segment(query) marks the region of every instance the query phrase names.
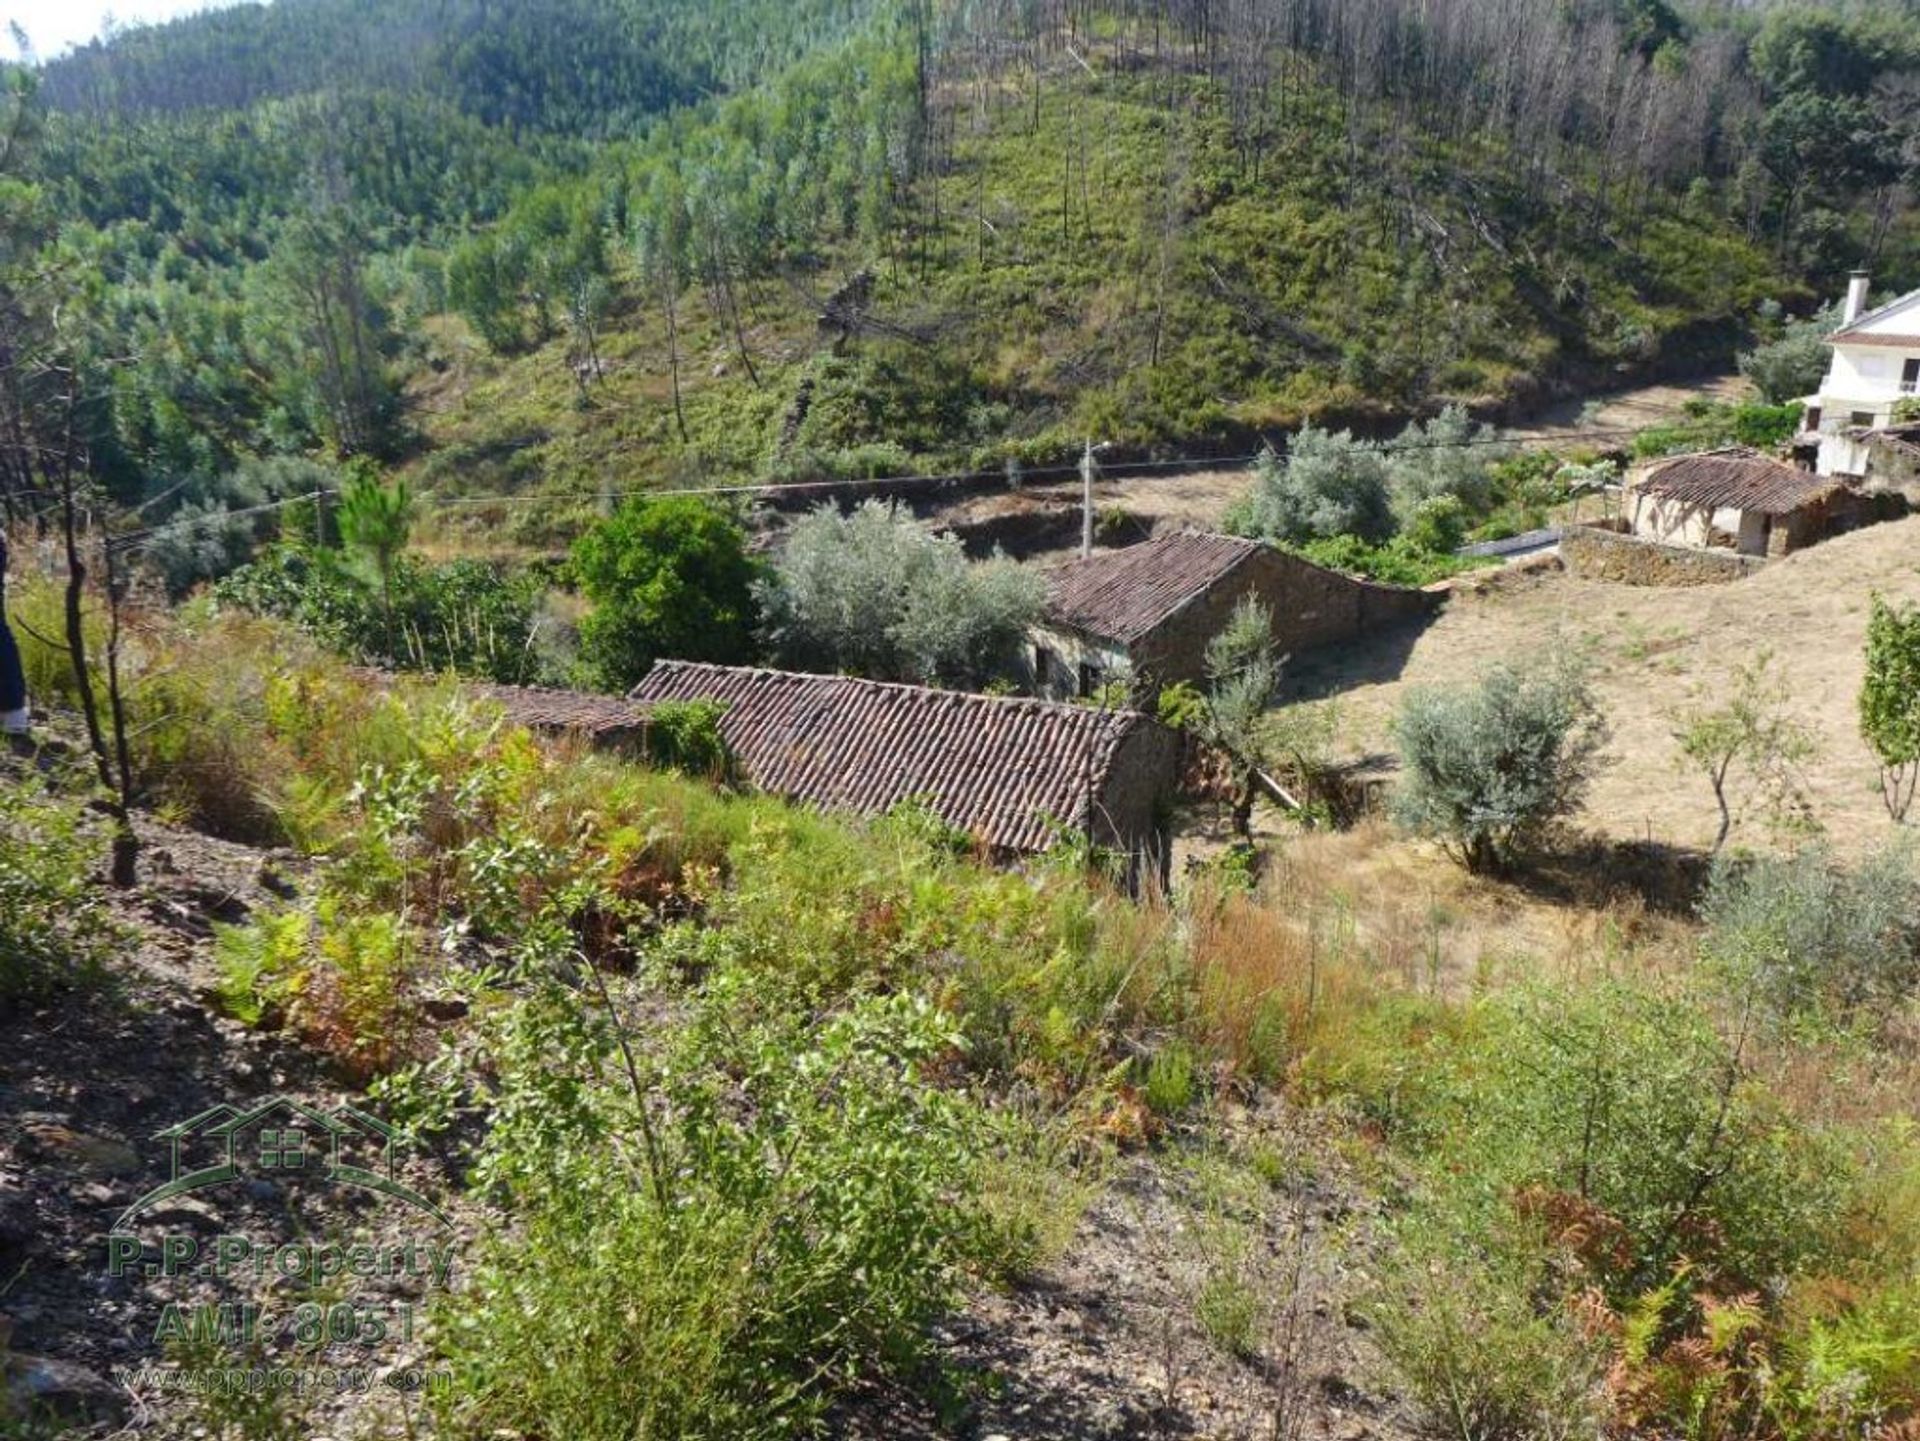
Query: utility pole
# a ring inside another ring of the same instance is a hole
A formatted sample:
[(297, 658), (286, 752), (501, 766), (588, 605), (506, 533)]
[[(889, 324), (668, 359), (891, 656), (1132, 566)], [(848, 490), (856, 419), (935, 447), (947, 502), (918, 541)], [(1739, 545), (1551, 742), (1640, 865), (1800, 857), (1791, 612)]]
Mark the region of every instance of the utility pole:
[(1083, 515), (1081, 557), (1086, 559), (1092, 555), (1094, 536), (1093, 488), (1095, 471), (1094, 446), (1089, 437), (1085, 443), (1081, 468), (1083, 496)]

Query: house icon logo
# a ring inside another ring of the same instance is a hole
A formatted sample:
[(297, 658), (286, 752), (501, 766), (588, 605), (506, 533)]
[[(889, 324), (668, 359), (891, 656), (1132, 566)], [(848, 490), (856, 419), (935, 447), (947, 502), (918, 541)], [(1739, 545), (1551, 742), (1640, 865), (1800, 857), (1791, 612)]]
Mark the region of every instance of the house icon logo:
[(379, 1119), (347, 1104), (326, 1113), (290, 1096), (274, 1096), (244, 1111), (222, 1103), (159, 1132), (154, 1139), (169, 1143), (169, 1179), (134, 1201), (118, 1218), (113, 1229), (122, 1231), (139, 1215), (166, 1200), (248, 1177), (291, 1180), (304, 1179), (340, 1184), (391, 1197), (426, 1214), (447, 1228), (453, 1223), (432, 1201), (399, 1181), (396, 1168), (398, 1141), (395, 1131)]

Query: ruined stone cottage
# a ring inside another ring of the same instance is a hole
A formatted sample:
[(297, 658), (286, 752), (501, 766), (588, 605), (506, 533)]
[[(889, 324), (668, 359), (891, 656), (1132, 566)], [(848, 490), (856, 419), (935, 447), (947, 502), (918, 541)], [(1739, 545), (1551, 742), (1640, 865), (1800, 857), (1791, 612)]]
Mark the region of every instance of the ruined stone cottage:
[(1243, 597), (1254, 596), (1271, 609), (1277, 643), (1283, 652), (1296, 654), (1427, 613), (1438, 601), (1431, 593), (1369, 582), (1322, 567), (1265, 543), (1198, 531), (1180, 531), (1115, 551), (1104, 552), (1066, 564), (1052, 574), (1044, 620), (1031, 637), (1032, 687), (1038, 695), (1060, 698), (1084, 696), (1111, 682), (1122, 682), (1144, 695), (1170, 683), (1202, 679), (1206, 643), (1221, 629)]
[(1870, 515), (1857, 493), (1838, 478), (1817, 475), (1745, 448), (1728, 448), (1661, 461), (1627, 486), (1624, 510), (1632, 533), (1640, 538), (1674, 545), (1726, 548), (1747, 556), (1782, 555), (1862, 523)]

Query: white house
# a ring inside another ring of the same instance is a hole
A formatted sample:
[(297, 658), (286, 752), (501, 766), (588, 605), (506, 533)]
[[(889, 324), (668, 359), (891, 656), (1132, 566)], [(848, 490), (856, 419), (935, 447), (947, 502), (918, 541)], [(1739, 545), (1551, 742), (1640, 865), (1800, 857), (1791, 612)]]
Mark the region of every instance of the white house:
[(1818, 395), (1806, 399), (1805, 429), (1819, 436), (1816, 469), (1820, 475), (1862, 476), (1867, 470), (1867, 448), (1858, 434), (1891, 424), (1893, 407), (1901, 398), (1920, 395), (1920, 289), (1873, 310), (1867, 311), (1868, 275), (1857, 270), (1851, 277), (1841, 327), (1828, 339), (1833, 352), (1829, 370)]

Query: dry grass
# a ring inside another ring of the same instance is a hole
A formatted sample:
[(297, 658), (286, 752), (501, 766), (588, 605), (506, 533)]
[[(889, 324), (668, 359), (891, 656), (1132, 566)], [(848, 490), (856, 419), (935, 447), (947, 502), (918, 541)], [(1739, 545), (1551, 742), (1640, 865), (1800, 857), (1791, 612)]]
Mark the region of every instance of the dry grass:
[(1699, 929), (1685, 916), (1653, 908), (1635, 893), (1595, 887), (1590, 898), (1468, 875), (1433, 848), (1404, 840), (1382, 821), (1369, 821), (1350, 831), (1271, 836), (1273, 858), (1255, 895), (1197, 907), (1189, 943), (1195, 996), (1195, 1039), (1239, 1075), (1270, 1082), (1312, 1057), (1338, 1057), (1354, 1049), (1390, 998), (1438, 1008), (1490, 987), (1536, 979), (1581, 982), (1612, 976), (1670, 974), (1690, 965)]
[[(1814, 817), (1843, 851), (1864, 850), (1884, 838), (1890, 826), (1880, 805), (1874, 760), (1858, 733), (1854, 702), (1861, 681), (1869, 596), (1876, 590), (1897, 602), (1920, 601), (1920, 517), (1848, 534), (1770, 565), (1755, 577), (1728, 585), (1681, 590), (1619, 586), (1548, 572), (1457, 597), (1406, 649), (1406, 638), (1386, 636), (1296, 665), (1293, 682), (1305, 694), (1340, 692), (1347, 750), (1356, 757), (1388, 751), (1388, 720), (1409, 686), (1454, 683), (1493, 663), (1572, 644), (1588, 647), (1596, 664), (1599, 691), (1613, 734), (1582, 823), (1617, 841), (1639, 840), (1685, 847), (1705, 846), (1714, 831), (1713, 802), (1704, 780), (1681, 769), (1673, 734), (1676, 713), (1721, 696), (1736, 667), (1764, 648), (1774, 652), (1791, 714), (1816, 730), (1821, 750), (1803, 774)], [(1777, 840), (1756, 821), (1735, 832), (1734, 843), (1763, 848)]]
[(1698, 930), (1682, 907), (1652, 905), (1635, 887), (1624, 882), (1610, 853), (1596, 847), (1555, 861), (1553, 869), (1508, 880), (1471, 876), (1432, 845), (1406, 839), (1383, 819), (1369, 819), (1346, 831), (1301, 832), (1271, 814), (1261, 838), (1272, 854), (1258, 897), (1273, 929), (1272, 944), (1282, 949), (1310, 943), (1321, 952), (1360, 958), (1371, 975), (1402, 990), (1451, 998), (1474, 988), (1539, 977), (1582, 981), (1623, 974), (1666, 973), (1688, 962)]

